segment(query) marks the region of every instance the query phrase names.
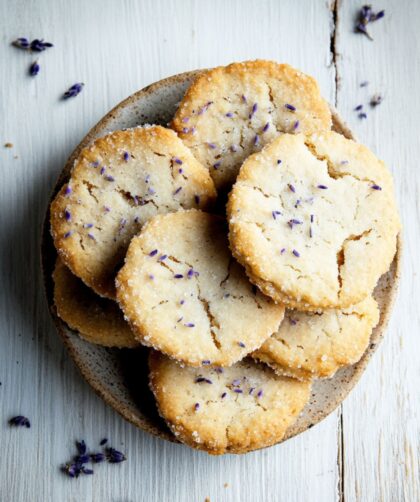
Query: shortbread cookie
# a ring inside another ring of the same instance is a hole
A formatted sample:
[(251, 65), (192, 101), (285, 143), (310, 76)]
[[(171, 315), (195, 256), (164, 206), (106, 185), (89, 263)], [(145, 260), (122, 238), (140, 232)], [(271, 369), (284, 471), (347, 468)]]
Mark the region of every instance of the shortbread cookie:
[(372, 297), (368, 297), (357, 305), (342, 310), (336, 309), (329, 309), (320, 313), (302, 312), (294, 310), (287, 310), (283, 321), (278, 331), (263, 344), (261, 348), (251, 355), (256, 359), (266, 363), (279, 374), (294, 377), (300, 379), (324, 378), (331, 377), (341, 367), (356, 363), (362, 356), (367, 348), (372, 330), (379, 320), (379, 310), (376, 302)]
[(175, 211), (181, 208), (207, 208), (216, 195), (213, 183), (206, 169), (200, 165), (173, 131), (158, 126), (116, 131), (95, 141), (80, 153), (76, 161), (68, 184), (63, 187), (51, 205), (51, 229), (55, 245), (64, 263), (89, 286), (102, 296), (115, 298), (115, 275), (121, 265), (131, 238), (138, 233), (145, 222), (156, 214)]
[(331, 115), (328, 104), (321, 96), (317, 81), (286, 64), (279, 64), (274, 62), (258, 60), (232, 64), (226, 67), (219, 67), (201, 74), (189, 88), (179, 107), (172, 124), (174, 128), (199, 161), (207, 167), (218, 189), (229, 189), (235, 180), (242, 162), (252, 153), (258, 151), (282, 132), (301, 132), (306, 134), (331, 129)]
[(150, 372), (150, 386), (155, 396), (160, 414), (167, 422), (175, 436), (181, 441), (191, 446), (215, 455), (226, 453), (242, 453), (272, 445), (282, 440), (287, 429), (295, 421), (309, 399), (310, 393), (310, 383), (279, 376), (267, 367), (246, 359), (228, 368), (200, 368), (182, 367), (175, 361), (153, 350), (149, 358)]
[(124, 266), (117, 276), (117, 300), (131, 324), (136, 337), (144, 344), (155, 348), (189, 365), (198, 366), (208, 364), (229, 366), (257, 348), (272, 334), (277, 330), (284, 315), (284, 307), (276, 304), (259, 293), (249, 282), (244, 271), (231, 256), (228, 247), (225, 222), (219, 217), (195, 210), (189, 210), (155, 217), (146, 224), (139, 236), (133, 238), (128, 250)]
[(232, 253), (245, 267), (251, 280), (266, 294), (299, 310), (312, 310), (328, 308), (343, 308), (356, 304), (372, 292), (380, 276), (387, 271), (395, 253), (399, 223), (391, 176), (384, 164), (365, 147), (331, 131), (310, 136), (285, 134), (266, 147), (263, 151), (250, 157), (243, 165), (228, 202), (229, 235)]
[(77, 331), (81, 337), (92, 343), (109, 347), (131, 348), (140, 345), (135, 339), (129, 325), (124, 319), (122, 312), (114, 301), (99, 297), (68, 269), (58, 258), (53, 275), (54, 283), (54, 301), (58, 316), (72, 328)]

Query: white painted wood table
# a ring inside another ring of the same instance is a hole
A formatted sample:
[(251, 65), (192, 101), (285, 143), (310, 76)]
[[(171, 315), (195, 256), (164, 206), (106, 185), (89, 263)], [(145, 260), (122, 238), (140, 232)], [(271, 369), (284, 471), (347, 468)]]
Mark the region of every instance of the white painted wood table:
[[(386, 17), (372, 26), (373, 42), (353, 32), (354, 16), (362, 2), (345, 1), (165, 0), (121, 1), (101, 0), (0, 0), (0, 257), (1, 261), (0, 322), (0, 502), (58, 502), (77, 501), (114, 502), (203, 502), (207, 496), (213, 502), (420, 501), (419, 472), (419, 448), (420, 444), (419, 283), (420, 174), (418, 164), (420, 141), (420, 1), (380, 0), (373, 8), (386, 8)], [(405, 255), (400, 293), (386, 337), (354, 392), (337, 411), (309, 431), (281, 445), (242, 456), (214, 457), (151, 437), (127, 423), (101, 401), (79, 375), (52, 326), (43, 296), (39, 256), (39, 232), (49, 192), (69, 153), (95, 122), (123, 98), (152, 82), (175, 73), (252, 58), (267, 58), (289, 63), (317, 77), (326, 99), (335, 104), (361, 141), (383, 158), (394, 172), (404, 228)], [(59, 473), (59, 465), (72, 454), (74, 438), (83, 438), (95, 445), (104, 434), (126, 453), (129, 460), (119, 465), (99, 465), (94, 475), (72, 480)], [(8, 45), (16, 36), (44, 37), (56, 47), (40, 55), (41, 73), (34, 79), (26, 75), (31, 56)], [(78, 80), (87, 83), (82, 94), (72, 101), (59, 101), (62, 91)], [(31, 417), (32, 429), (11, 429), (6, 420), (17, 413)], [(376, 91), (386, 96), (382, 104), (372, 111), (366, 103)], [(364, 102), (369, 118), (361, 121), (352, 108)], [(13, 142), (13, 148), (3, 148), (5, 142)], [(359, 87), (363, 80), (369, 80), (368, 87)]]

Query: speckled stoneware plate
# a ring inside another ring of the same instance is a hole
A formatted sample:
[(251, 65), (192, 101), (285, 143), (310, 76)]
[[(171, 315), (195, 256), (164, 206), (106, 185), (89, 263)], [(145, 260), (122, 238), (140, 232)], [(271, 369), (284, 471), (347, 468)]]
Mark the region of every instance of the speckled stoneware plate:
[[(52, 316), (58, 331), (74, 361), (84, 377), (101, 397), (128, 421), (150, 433), (170, 441), (176, 442), (175, 438), (158, 415), (151, 392), (148, 388), (147, 349), (143, 348), (132, 350), (108, 349), (88, 343), (78, 336), (77, 332), (70, 330), (64, 322), (57, 317), (53, 302), (53, 286), (51, 276), (55, 261), (56, 254), (49, 231), (49, 211), (47, 211), (43, 232), (42, 245), (42, 260), (46, 293)], [(313, 386), (311, 399), (296, 423), (288, 429), (284, 440), (299, 434), (320, 421), (335, 409), (344, 399), (359, 379), (382, 337), (390, 316), (399, 278), (400, 270), (401, 242), (389, 271), (381, 277), (374, 294), (381, 311), (380, 321), (372, 334), (369, 346), (361, 360), (356, 364), (340, 371), (331, 379), (316, 381)], [(79, 152), (93, 140), (113, 130), (127, 128), (147, 123), (166, 125), (172, 117), (180, 100), (193, 79), (200, 72), (188, 72), (168, 78), (151, 85), (129, 97), (113, 109), (91, 130), (74, 151), (60, 175), (52, 197), (67, 179), (74, 161)], [(353, 138), (352, 133), (333, 109), (334, 129), (348, 138)]]

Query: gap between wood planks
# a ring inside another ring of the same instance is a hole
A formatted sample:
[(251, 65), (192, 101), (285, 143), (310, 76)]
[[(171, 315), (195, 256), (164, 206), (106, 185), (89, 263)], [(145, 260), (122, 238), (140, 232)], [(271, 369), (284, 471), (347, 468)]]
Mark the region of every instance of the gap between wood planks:
[(341, 0), (332, 0), (329, 7), (331, 14), (330, 46), (330, 50), (331, 58), (330, 66), (333, 68), (335, 80), (334, 97), (334, 106), (337, 107), (338, 101), (338, 92), (340, 84), (340, 76), (339, 78), (337, 59), (338, 59), (337, 44), (338, 35), (339, 11), (341, 4)]
[[(339, 11), (341, 4), (341, 0), (332, 0), (329, 6), (331, 17), (330, 42), (330, 52), (331, 56), (330, 65), (334, 72), (334, 80), (335, 84), (334, 89), (334, 106), (337, 107), (338, 103), (338, 93), (340, 85), (340, 77), (338, 69), (338, 55), (337, 48), (339, 17)], [(337, 435), (338, 451), (337, 456), (338, 474), (339, 478), (338, 479), (337, 494), (339, 502), (345, 502), (345, 496), (344, 447), (344, 434), (343, 411), (343, 405), (340, 403), (338, 414), (338, 431)]]

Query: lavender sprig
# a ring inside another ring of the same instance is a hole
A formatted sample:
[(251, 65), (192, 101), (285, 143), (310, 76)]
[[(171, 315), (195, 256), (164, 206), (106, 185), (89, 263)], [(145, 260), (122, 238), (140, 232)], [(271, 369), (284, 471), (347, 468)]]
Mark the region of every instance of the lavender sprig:
[[(97, 452), (87, 453), (87, 448), (85, 440), (77, 441), (76, 442), (77, 455), (73, 457), (72, 461), (68, 462), (61, 467), (61, 471), (68, 476), (72, 478), (78, 478), (81, 474), (90, 475), (94, 473), (93, 469), (86, 467), (87, 463), (97, 464), (102, 462), (106, 459), (110, 463), (119, 463), (126, 460), (125, 455), (121, 452), (112, 447), (106, 447), (101, 454), (101, 452)], [(108, 441), (105, 437), (100, 443), (101, 446), (105, 445)]]
[(76, 97), (82, 90), (84, 86), (84, 83), (76, 83), (70, 87), (63, 95), (63, 99), (67, 99), (69, 98)]
[(24, 50), (29, 50), (33, 52), (40, 52), (44, 51), (48, 48), (53, 47), (53, 44), (49, 42), (46, 42), (42, 39), (35, 39), (30, 42), (26, 37), (20, 37), (12, 42), (12, 45), (17, 48)]
[(382, 10), (376, 13), (372, 12), (372, 5), (364, 5), (360, 10), (357, 22), (355, 26), (355, 31), (363, 34), (367, 36), (370, 40), (374, 40), (367, 30), (367, 25), (372, 22), (376, 21), (384, 17), (386, 11)]

